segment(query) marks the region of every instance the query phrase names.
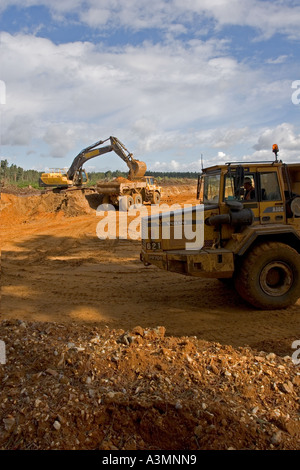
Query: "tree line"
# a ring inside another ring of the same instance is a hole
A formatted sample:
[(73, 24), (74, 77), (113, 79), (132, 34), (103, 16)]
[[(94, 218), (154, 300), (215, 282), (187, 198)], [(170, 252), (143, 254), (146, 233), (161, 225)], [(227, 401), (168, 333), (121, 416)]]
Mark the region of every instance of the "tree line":
[(5, 184), (6, 183), (15, 184), (22, 183), (29, 184), (38, 183), (40, 172), (33, 170), (25, 170), (21, 167), (14, 164), (9, 165), (7, 160), (1, 160), (0, 169), (0, 181)]
[[(158, 172), (146, 171), (145, 176), (152, 176), (158, 180), (165, 180), (171, 178), (181, 179), (185, 178), (190, 179), (198, 179), (198, 172)], [(128, 178), (128, 172), (118, 170), (114, 171), (110, 171), (104, 172), (89, 172), (88, 177), (90, 182), (95, 182), (99, 180), (104, 179), (109, 180), (114, 178), (121, 177)]]
[[(25, 170), (21, 167), (14, 164), (9, 165), (8, 161), (6, 160), (1, 160), (0, 173), (0, 181), (5, 184), (15, 184), (19, 186), (23, 186), (30, 185), (38, 188), (39, 178), (43, 172), (40, 172), (36, 170)], [(89, 184), (94, 184), (99, 180), (110, 180), (114, 178), (121, 177), (127, 178), (128, 172), (117, 170), (112, 171), (111, 170), (104, 172), (88, 172)], [(171, 178), (175, 178), (179, 179), (181, 178), (196, 179), (198, 174), (197, 172), (154, 172), (148, 171), (144, 174), (147, 176), (152, 176), (160, 181)]]

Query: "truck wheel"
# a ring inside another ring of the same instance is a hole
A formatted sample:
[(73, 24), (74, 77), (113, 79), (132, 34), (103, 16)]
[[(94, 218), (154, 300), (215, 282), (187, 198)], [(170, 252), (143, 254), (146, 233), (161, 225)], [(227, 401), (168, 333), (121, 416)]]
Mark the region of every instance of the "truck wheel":
[(143, 202), (142, 196), (140, 194), (136, 194), (134, 197), (134, 204), (137, 205), (141, 205)]
[(242, 298), (254, 306), (263, 309), (283, 309), (295, 303), (300, 296), (300, 254), (294, 249), (287, 245), (277, 242), (270, 242), (258, 245), (248, 254), (235, 278), (235, 285), (236, 289)]
[(127, 211), (134, 203), (134, 201), (132, 197), (130, 196), (121, 196), (119, 202), (119, 210), (122, 211)]
[(160, 202), (160, 193), (156, 191), (155, 191), (152, 197), (151, 204), (159, 204)]
[(112, 204), (108, 195), (102, 195), (101, 201), (100, 205), (101, 205), (103, 210), (106, 211), (104, 210), (109, 210), (110, 206), (111, 208), (111, 204)]
[(134, 203), (133, 197), (131, 196), (127, 196), (127, 209), (129, 209)]

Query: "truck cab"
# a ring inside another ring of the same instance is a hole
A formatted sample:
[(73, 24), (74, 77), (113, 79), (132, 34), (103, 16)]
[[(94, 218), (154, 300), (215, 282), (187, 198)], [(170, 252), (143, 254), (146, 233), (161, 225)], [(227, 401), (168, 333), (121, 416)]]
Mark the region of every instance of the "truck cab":
[(145, 176), (146, 187), (145, 190), (146, 198), (153, 204), (159, 204), (161, 199), (162, 189), (161, 187), (157, 185), (157, 183), (156, 179), (152, 176)]

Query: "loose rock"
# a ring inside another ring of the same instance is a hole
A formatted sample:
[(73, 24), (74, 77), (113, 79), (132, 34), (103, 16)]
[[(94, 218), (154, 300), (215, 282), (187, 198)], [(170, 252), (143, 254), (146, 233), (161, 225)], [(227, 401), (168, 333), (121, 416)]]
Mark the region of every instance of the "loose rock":
[(1, 340), (5, 341), (9, 355), (9, 361), (0, 367), (0, 449), (25, 449), (32, 448), (44, 450), (94, 449), (105, 450), (217, 450), (236, 449), (264, 450), (273, 449), (299, 450), (300, 423), (299, 418), (299, 380), (298, 369), (292, 362), (280, 357), (245, 348), (235, 349), (229, 346), (201, 341), (194, 337), (175, 338), (166, 336), (165, 327), (150, 328), (136, 327), (129, 331), (103, 329), (88, 325), (26, 322), (26, 349), (20, 339), (24, 334), (16, 320), (0, 322)]

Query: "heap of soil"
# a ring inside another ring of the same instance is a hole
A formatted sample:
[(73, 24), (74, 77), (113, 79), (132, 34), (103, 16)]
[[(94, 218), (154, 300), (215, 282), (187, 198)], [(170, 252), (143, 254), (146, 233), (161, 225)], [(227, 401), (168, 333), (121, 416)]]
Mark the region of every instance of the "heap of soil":
[(300, 428), (299, 407), (300, 372), (290, 358), (244, 348), (235, 349), (231, 347), (199, 340), (194, 337), (165, 337), (165, 327), (146, 329), (139, 326), (130, 331), (102, 329), (92, 325), (45, 323), (6, 320), (0, 324), (1, 339), (6, 345), (6, 364), (0, 366), (0, 449), (54, 449), (155, 450), (254, 449), (299, 449)]
[(118, 177), (114, 179), (113, 182), (124, 183), (132, 183), (132, 180), (130, 180), (124, 177)]
[[(94, 193), (82, 192), (80, 190), (62, 193), (48, 192), (43, 194), (31, 195), (19, 195), (4, 193), (1, 194), (0, 208), (1, 213), (4, 217), (21, 218), (28, 219), (47, 213), (56, 213), (61, 212), (68, 217), (74, 217), (80, 215), (89, 214), (93, 213), (100, 201), (100, 195)], [(95, 200), (91, 202), (93, 197)], [(98, 204), (96, 200), (98, 197)]]

